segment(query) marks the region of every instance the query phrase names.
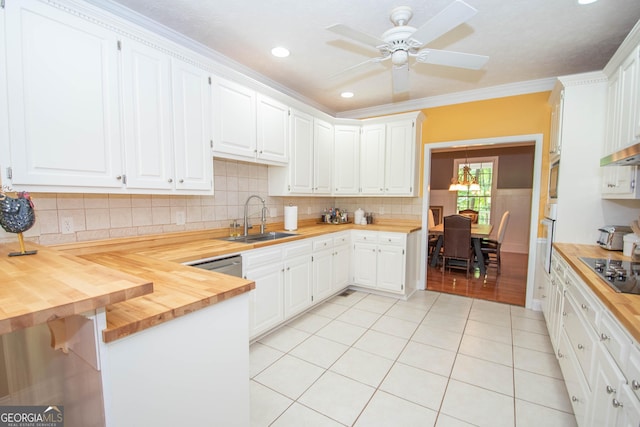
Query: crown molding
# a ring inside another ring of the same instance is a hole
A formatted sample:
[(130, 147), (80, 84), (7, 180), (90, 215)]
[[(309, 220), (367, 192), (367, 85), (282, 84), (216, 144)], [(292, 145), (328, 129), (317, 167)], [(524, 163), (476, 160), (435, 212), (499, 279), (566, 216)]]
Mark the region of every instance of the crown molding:
[(398, 103), (387, 104), (368, 108), (347, 111), (338, 113), (336, 117), (343, 118), (363, 118), (376, 116), (443, 106), (483, 100), (541, 92), (551, 91), (556, 83), (557, 78), (548, 78), (546, 79), (534, 80), (508, 84), (461, 92), (424, 98)]

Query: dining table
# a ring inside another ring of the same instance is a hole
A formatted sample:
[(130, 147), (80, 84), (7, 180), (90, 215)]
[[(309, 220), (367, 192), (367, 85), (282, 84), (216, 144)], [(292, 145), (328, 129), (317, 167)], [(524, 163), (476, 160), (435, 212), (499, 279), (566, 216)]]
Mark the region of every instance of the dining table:
[[(493, 224), (483, 224), (471, 223), (471, 242), (474, 248), (474, 250), (481, 276), (484, 277), (486, 273), (486, 268), (483, 255), (481, 248), (481, 240), (489, 237), (493, 228)], [(438, 254), (442, 248), (444, 236), (444, 224), (440, 223), (428, 229), (428, 235), (437, 235), (438, 238), (435, 249), (433, 253)], [(431, 260), (431, 266), (436, 268), (438, 260), (438, 256), (433, 256)]]

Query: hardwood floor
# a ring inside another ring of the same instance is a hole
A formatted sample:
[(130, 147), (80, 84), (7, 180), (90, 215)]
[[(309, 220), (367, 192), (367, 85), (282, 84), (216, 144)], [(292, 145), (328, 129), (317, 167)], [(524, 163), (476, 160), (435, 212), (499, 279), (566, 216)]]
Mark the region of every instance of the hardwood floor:
[(484, 277), (480, 277), (479, 270), (475, 269), (475, 274), (470, 274), (467, 280), (464, 270), (450, 270), (445, 269), (444, 275), (440, 267), (427, 266), (427, 289), (429, 290), (461, 295), (481, 299), (521, 306), (525, 306), (528, 254), (502, 252), (502, 258), (501, 273), (498, 277), (496, 267), (488, 267), (486, 281)]

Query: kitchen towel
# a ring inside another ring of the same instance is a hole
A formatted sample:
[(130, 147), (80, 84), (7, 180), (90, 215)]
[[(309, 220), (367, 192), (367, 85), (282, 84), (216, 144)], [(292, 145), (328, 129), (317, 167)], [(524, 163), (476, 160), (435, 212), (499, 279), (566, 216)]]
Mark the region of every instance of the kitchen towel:
[(298, 208), (297, 206), (285, 206), (284, 211), (284, 226), (285, 230), (290, 231), (297, 230), (297, 226)]

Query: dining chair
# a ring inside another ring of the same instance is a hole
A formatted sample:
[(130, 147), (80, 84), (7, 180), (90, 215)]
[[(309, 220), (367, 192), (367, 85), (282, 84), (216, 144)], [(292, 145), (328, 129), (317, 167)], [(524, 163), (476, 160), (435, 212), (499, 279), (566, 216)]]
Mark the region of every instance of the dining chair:
[[(428, 263), (432, 257), (436, 247), (439, 237), (438, 235), (428, 234)], [(430, 229), (436, 225), (433, 212), (430, 208), (428, 214), (428, 229)]]
[(442, 275), (447, 265), (451, 268), (465, 268), (467, 279), (469, 276), (469, 272), (474, 261), (474, 251), (471, 242), (471, 217), (460, 215), (451, 215), (444, 218), (444, 241)]
[(466, 209), (458, 212), (460, 215), (467, 216), (472, 219), (472, 223), (477, 224), (478, 222), (479, 215), (479, 211), (474, 210), (470, 209)]
[(501, 247), (509, 220), (510, 216), (510, 211), (505, 211), (500, 222), (496, 240), (490, 239), (483, 239), (481, 242), (481, 248), (485, 264), (490, 265), (497, 265), (497, 274), (500, 274), (501, 268)]

